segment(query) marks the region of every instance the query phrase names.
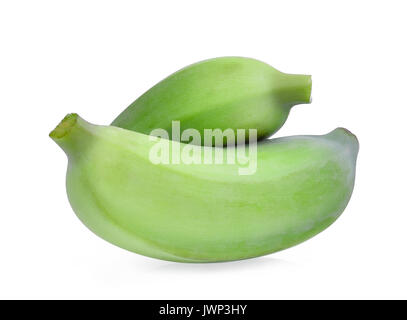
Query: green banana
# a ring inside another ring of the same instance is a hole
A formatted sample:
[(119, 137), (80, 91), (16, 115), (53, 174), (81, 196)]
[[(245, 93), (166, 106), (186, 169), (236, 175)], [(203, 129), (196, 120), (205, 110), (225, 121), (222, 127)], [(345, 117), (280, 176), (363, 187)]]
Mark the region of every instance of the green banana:
[[(264, 255), (293, 246), (319, 233), (335, 221), (345, 208), (353, 191), (358, 144), (356, 137), (345, 129), (339, 128), (326, 135), (318, 136), (292, 136), (260, 142), (257, 147), (257, 171), (251, 175), (238, 175), (239, 164), (194, 164), (152, 164), (151, 159), (151, 150), (165, 140), (171, 145), (170, 154), (177, 150), (200, 153), (207, 151), (219, 151), (225, 156), (232, 149), (197, 146), (166, 140), (111, 126), (98, 126), (90, 124), (75, 114), (70, 114), (50, 133), (51, 137), (68, 155), (67, 192), (72, 207), (81, 221), (96, 234), (115, 245), (140, 254), (160, 259), (183, 262), (210, 262), (243, 259)], [(235, 150), (249, 152), (250, 146), (242, 145)]]
[[(220, 129), (224, 131), (229, 128), (235, 130), (229, 134), (236, 136), (236, 129), (257, 129), (258, 140), (268, 137), (280, 129), (285, 122), (292, 107), (297, 104), (309, 103), (311, 94), (311, 76), (303, 75), (285, 74), (262, 62), (253, 59), (238, 57), (223, 57), (203, 61), (189, 66), (171, 75), (153, 87), (136, 100), (113, 121), (112, 125), (146, 134), (150, 134), (153, 129), (162, 128), (171, 134), (173, 120), (180, 121), (181, 131), (191, 128), (198, 130), (203, 138), (205, 129)], [(215, 145), (215, 141), (211, 141), (205, 145)], [(222, 142), (226, 144), (227, 134)], [(205, 144), (203, 140), (196, 144)]]

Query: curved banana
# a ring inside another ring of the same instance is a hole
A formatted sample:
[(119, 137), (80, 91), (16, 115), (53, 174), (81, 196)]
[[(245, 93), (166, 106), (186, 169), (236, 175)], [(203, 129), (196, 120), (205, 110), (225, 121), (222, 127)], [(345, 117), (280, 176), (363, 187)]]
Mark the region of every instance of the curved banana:
[[(353, 191), (358, 144), (356, 137), (345, 129), (339, 128), (324, 136), (295, 136), (269, 140), (259, 143), (257, 150), (257, 171), (251, 175), (238, 175), (239, 163), (233, 164), (154, 164), (150, 161), (151, 152), (158, 143), (165, 140), (111, 126), (96, 126), (85, 121), (75, 114), (70, 114), (49, 135), (68, 154), (67, 192), (72, 207), (81, 221), (96, 234), (115, 245), (140, 254), (160, 259), (184, 262), (208, 262), (244, 259), (264, 255), (293, 246), (313, 236), (326, 228), (338, 218), (345, 208)], [(203, 147), (171, 142), (171, 151), (176, 150), (198, 152), (216, 150), (226, 154), (231, 148)], [(249, 146), (242, 145), (235, 150), (248, 150)]]
[[(172, 128), (172, 121), (180, 121), (181, 131), (191, 128), (197, 129), (204, 138), (204, 129), (220, 129), (224, 131), (228, 129), (257, 129), (258, 139), (266, 138), (278, 130), (285, 122), (292, 107), (297, 104), (309, 103), (311, 94), (311, 76), (301, 75), (285, 74), (262, 62), (253, 59), (237, 57), (223, 57), (203, 61), (189, 66), (171, 75), (153, 87), (136, 100), (113, 121), (112, 125), (146, 134), (150, 134), (153, 129), (162, 128), (171, 134)], [(211, 141), (205, 145), (215, 145), (215, 141)], [(230, 133), (236, 136), (236, 132)], [(201, 145), (205, 144), (202, 139)]]

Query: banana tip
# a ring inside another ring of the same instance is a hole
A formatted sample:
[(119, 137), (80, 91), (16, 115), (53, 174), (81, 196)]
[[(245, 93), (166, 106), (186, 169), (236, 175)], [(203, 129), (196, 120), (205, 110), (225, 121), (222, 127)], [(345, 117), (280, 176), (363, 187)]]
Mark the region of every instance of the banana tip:
[(333, 140), (341, 144), (341, 145), (345, 145), (349, 146), (350, 150), (352, 150), (356, 157), (358, 153), (359, 149), (359, 143), (358, 139), (355, 134), (354, 134), (350, 131), (348, 129), (341, 127), (339, 127), (327, 134), (328, 138), (329, 137)]
[(353, 139), (358, 143), (358, 139), (356, 135), (354, 134), (349, 130), (343, 127), (339, 127), (333, 131), (340, 131), (347, 136)]

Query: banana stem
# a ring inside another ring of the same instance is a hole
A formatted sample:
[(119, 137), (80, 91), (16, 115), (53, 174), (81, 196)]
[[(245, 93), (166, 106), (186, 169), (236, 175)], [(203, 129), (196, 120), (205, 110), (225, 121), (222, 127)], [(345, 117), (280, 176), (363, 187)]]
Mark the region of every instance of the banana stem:
[(281, 78), (277, 86), (276, 92), (283, 103), (290, 107), (299, 104), (306, 104), (311, 103), (312, 80), (310, 75), (288, 74), (283, 73)]
[(92, 125), (84, 120), (75, 113), (71, 113), (64, 117), (64, 118), (57, 126), (54, 130), (50, 132), (49, 136), (64, 150), (68, 157), (71, 157), (78, 153), (86, 147), (92, 139)]

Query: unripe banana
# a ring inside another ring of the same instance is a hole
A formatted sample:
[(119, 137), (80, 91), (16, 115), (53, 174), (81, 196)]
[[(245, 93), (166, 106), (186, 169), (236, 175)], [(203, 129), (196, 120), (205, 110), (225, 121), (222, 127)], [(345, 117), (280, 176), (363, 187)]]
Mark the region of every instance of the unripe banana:
[[(85, 121), (75, 114), (70, 114), (49, 135), (68, 154), (67, 192), (72, 207), (81, 221), (96, 234), (115, 245), (140, 254), (160, 259), (183, 262), (210, 262), (243, 259), (264, 255), (293, 246), (319, 233), (335, 221), (345, 208), (353, 191), (358, 144), (356, 137), (345, 129), (339, 128), (324, 136), (293, 136), (264, 141), (257, 145), (257, 171), (251, 175), (238, 175), (240, 164), (172, 164), (154, 164), (150, 161), (152, 149), (161, 141), (168, 141), (112, 126), (96, 126)], [(196, 152), (219, 151), (226, 155), (230, 148), (202, 147), (172, 142), (170, 152), (178, 149)], [(248, 151), (250, 146), (242, 145), (235, 150)]]
[[(125, 110), (113, 121), (112, 125), (146, 134), (150, 134), (153, 129), (162, 128), (171, 134), (171, 124), (173, 120), (180, 121), (182, 131), (191, 128), (197, 129), (204, 138), (204, 129), (220, 129), (224, 131), (229, 128), (234, 129), (257, 129), (258, 139), (262, 139), (274, 134), (285, 122), (291, 109), (295, 104), (310, 103), (311, 87), (311, 77), (306, 75), (285, 74), (262, 62), (253, 59), (237, 57), (221, 57), (200, 62), (182, 69), (160, 82), (142, 95)], [(231, 132), (235, 137), (237, 132)], [(211, 145), (216, 145), (214, 140)]]

